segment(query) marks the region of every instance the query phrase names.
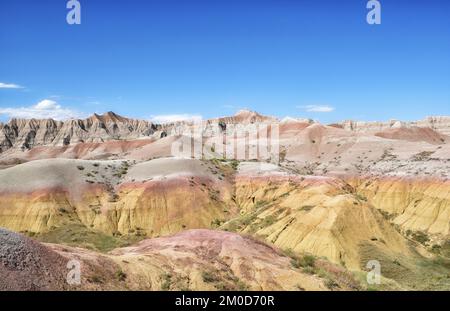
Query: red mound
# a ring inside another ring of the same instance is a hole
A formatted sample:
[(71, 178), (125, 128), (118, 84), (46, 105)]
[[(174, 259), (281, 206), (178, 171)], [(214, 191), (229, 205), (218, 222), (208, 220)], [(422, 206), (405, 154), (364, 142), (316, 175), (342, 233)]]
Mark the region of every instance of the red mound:
[(87, 159), (98, 159), (107, 158), (113, 155), (117, 155), (136, 150), (142, 147), (153, 143), (155, 141), (151, 139), (142, 139), (138, 140), (122, 140), (108, 141), (100, 143), (80, 143), (64, 147), (50, 146), (40, 146), (32, 149), (26, 153), (26, 160), (33, 160), (45, 158), (56, 158), (60, 157), (64, 158)]
[(406, 141), (415, 142), (423, 141), (432, 144), (442, 144), (447, 141), (448, 137), (437, 132), (430, 128), (412, 127), (407, 128), (398, 128), (385, 130), (377, 133), (374, 135), (376, 136), (388, 139), (402, 140)]

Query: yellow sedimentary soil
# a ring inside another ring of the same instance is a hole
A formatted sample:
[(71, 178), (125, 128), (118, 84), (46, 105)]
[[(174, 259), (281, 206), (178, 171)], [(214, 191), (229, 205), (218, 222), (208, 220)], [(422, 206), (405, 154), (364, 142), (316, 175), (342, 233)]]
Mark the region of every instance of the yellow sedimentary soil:
[(228, 222), (223, 226), (262, 236), (268, 241), (283, 249), (290, 249), (298, 253), (307, 252), (319, 256), (324, 256), (333, 262), (341, 264), (351, 269), (363, 269), (359, 250), (362, 244), (369, 243), (394, 256), (413, 255), (406, 239), (394, 229), (392, 225), (384, 219), (380, 212), (355, 196), (350, 186), (344, 182), (335, 178), (315, 177), (302, 178), (298, 177), (253, 178), (241, 177), (236, 180), (236, 195), (238, 204), (246, 214), (240, 219)]
[(55, 189), (49, 189), (27, 193), (4, 193), (0, 195), (0, 226), (19, 232), (26, 231), (36, 233), (43, 233), (69, 222), (79, 221), (88, 228), (109, 234), (118, 233), (124, 234), (137, 233), (151, 237), (173, 233), (192, 228), (210, 228), (212, 220), (232, 217), (237, 212), (233, 205), (224, 202), (230, 202), (231, 195), (227, 187), (217, 190), (211, 181), (187, 177), (178, 179), (162, 181), (150, 181), (143, 183), (130, 183), (121, 185), (116, 194), (112, 194), (103, 187), (98, 186), (86, 187), (81, 196), (74, 197), (69, 190)]
[(404, 230), (421, 231), (433, 235), (437, 238), (447, 238), (450, 234), (450, 180), (446, 180), (431, 178), (423, 179), (404, 177), (375, 177), (371, 178), (352, 178), (347, 181), (375, 207), (391, 215), (392, 222), (398, 225)]
[[(328, 177), (305, 177), (277, 172), (254, 176), (238, 173), (234, 179), (228, 176), (223, 178), (219, 169), (213, 168), (213, 174), (204, 162), (193, 160), (171, 160), (151, 161), (125, 174), (127, 179), (117, 179), (115, 186), (106, 183), (119, 169), (123, 170), (123, 164), (55, 160), (20, 165), (0, 172), (0, 226), (16, 231), (26, 231), (34, 233), (44, 233), (68, 223), (81, 223), (87, 228), (109, 234), (132, 234), (153, 237), (170, 234), (193, 228), (208, 228), (221, 222), (231, 231), (239, 231), (263, 236), (265, 240), (283, 249), (289, 249), (299, 253), (306, 252), (326, 257), (332, 261), (352, 269), (363, 269), (365, 264), (361, 260), (361, 247), (371, 245), (390, 258), (398, 256), (414, 256), (410, 244), (383, 215), (384, 211), (395, 216), (392, 221), (404, 229), (419, 230), (444, 237), (449, 235), (449, 206), (450, 186), (448, 181), (386, 178), (382, 179), (352, 179), (344, 180)], [(160, 175), (176, 164), (173, 175)], [(191, 172), (178, 173), (187, 164), (192, 166)], [(39, 176), (46, 173), (45, 183), (35, 183)], [(86, 176), (90, 172), (96, 176), (107, 175), (103, 179)], [(202, 169), (202, 174), (194, 174)], [(167, 166), (159, 169), (162, 164)]]
[(67, 200), (66, 192), (54, 191), (48, 192), (35, 192), (28, 195), (18, 194), (4, 194), (0, 196), (0, 227), (8, 228), (15, 231), (41, 232), (46, 231), (53, 226), (61, 225), (64, 221), (63, 217), (59, 217), (59, 210), (66, 209), (71, 209), (71, 205)]

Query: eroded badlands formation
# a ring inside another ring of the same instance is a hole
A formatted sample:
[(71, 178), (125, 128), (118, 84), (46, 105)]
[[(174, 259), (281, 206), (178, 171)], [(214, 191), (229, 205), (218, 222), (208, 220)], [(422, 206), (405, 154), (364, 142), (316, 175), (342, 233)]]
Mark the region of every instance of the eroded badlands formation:
[[(224, 159), (217, 145), (204, 145), (208, 157), (203, 159), (172, 157), (172, 147), (193, 124), (183, 123), (161, 125), (125, 118), (112, 113), (81, 120), (58, 122), (51, 120), (13, 120), (0, 127), (0, 226), (29, 237), (1, 231), (6, 244), (21, 248), (21, 252), (45, 252), (52, 260), (28, 265), (21, 270), (13, 267), (14, 256), (4, 255), (11, 248), (1, 248), (0, 274), (5, 279), (0, 288), (48, 289), (38, 283), (21, 283), (27, 269), (35, 269), (33, 265), (59, 266), (53, 271), (59, 272), (61, 259), (78, 258), (86, 269), (82, 285), (75, 287), (68, 286), (56, 276), (46, 275), (54, 280), (49, 287), (64, 290), (89, 289), (147, 289), (151, 290), (212, 289), (354, 290), (372, 288), (364, 282), (367, 261), (376, 259), (382, 264), (383, 282), (376, 289), (450, 289), (450, 180), (450, 117), (439, 117), (408, 123), (398, 121), (366, 123), (346, 121), (340, 124), (324, 125), (309, 120), (288, 118), (281, 120), (241, 110), (237, 115), (206, 121), (204, 142), (214, 141), (234, 125), (276, 124), (279, 131), (279, 162), (275, 164), (251, 158)], [(232, 136), (231, 142), (255, 144), (247, 137)]]

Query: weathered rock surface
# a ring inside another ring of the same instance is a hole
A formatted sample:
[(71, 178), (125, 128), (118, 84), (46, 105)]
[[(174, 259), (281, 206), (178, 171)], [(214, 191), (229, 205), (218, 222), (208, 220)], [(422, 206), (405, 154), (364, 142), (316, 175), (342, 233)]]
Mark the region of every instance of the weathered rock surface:
[(36, 120), (14, 119), (0, 127), (0, 152), (13, 148), (24, 150), (28, 150), (34, 147), (50, 145), (57, 146), (65, 146), (82, 142), (95, 143), (113, 140), (127, 140), (150, 136), (157, 130), (157, 126), (147, 121), (131, 119), (122, 117), (112, 112), (109, 112), (102, 115), (95, 114), (87, 119), (81, 120), (56, 121), (52, 120)]
[(442, 134), (446, 135), (450, 135), (450, 116), (431, 116), (422, 120), (410, 122), (404, 122), (397, 120), (391, 120), (387, 122), (376, 122), (354, 121), (349, 120), (338, 124), (344, 129), (359, 132), (376, 132), (391, 129), (405, 127), (414, 127), (429, 128), (434, 130)]

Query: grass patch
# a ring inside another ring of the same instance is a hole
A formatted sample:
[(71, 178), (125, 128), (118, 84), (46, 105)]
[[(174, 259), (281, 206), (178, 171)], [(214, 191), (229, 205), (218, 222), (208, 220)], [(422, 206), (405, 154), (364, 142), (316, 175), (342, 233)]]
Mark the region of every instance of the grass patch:
[(274, 215), (270, 215), (266, 217), (262, 220), (261, 225), (262, 228), (270, 226), (276, 222), (276, 217)]
[(306, 254), (308, 255), (299, 256), (295, 256), (295, 257), (291, 259), (291, 263), (294, 268), (314, 268), (315, 266), (315, 262), (316, 258), (314, 256), (310, 255)]
[(315, 267), (316, 257), (312, 255), (308, 254), (300, 255), (296, 254), (292, 249), (285, 249), (287, 250), (283, 250), (283, 254), (286, 256), (291, 258), (291, 265), (295, 268), (313, 268)]
[(220, 280), (215, 273), (208, 271), (203, 271), (202, 274), (202, 278), (205, 283), (214, 283), (219, 281)]
[[(381, 265), (382, 277), (394, 280), (405, 289), (412, 290), (450, 290), (450, 259), (439, 256), (432, 258), (425, 258), (417, 254), (411, 257), (406, 257), (401, 255), (395, 256), (384, 253), (381, 249), (369, 243), (366, 243), (360, 246), (361, 264), (362, 268), (370, 260), (375, 259), (379, 261)], [(388, 285), (384, 282), (376, 288), (381, 290), (390, 289)]]
[(112, 236), (96, 231), (90, 229), (81, 224), (75, 223), (67, 224), (63, 226), (55, 228), (48, 232), (36, 235), (35, 238), (42, 242), (49, 243), (62, 244), (75, 247), (80, 247), (95, 250), (102, 252), (107, 252), (116, 248), (130, 245), (143, 239), (135, 236)]

